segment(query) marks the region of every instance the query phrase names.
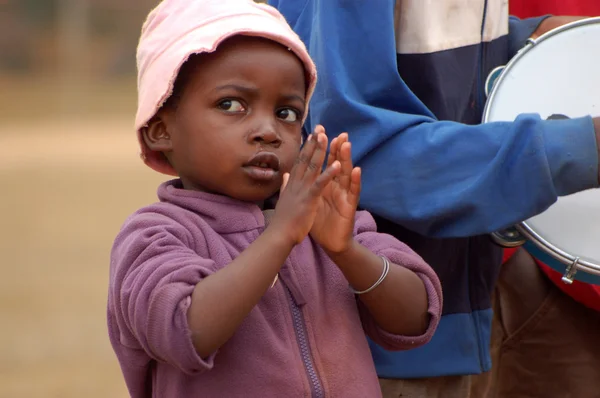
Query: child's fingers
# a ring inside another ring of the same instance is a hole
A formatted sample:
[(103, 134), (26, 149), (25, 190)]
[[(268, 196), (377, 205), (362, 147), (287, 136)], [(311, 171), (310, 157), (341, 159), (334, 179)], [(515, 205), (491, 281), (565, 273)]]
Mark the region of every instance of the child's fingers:
[(358, 206), (359, 201), (360, 197), (361, 187), (361, 168), (357, 167), (352, 169), (350, 179), (350, 184), (348, 192), (349, 192), (348, 197), (350, 202), (356, 206)]
[(310, 193), (314, 196), (320, 196), (325, 188), (339, 173), (341, 169), (340, 161), (335, 161), (331, 166), (327, 167), (323, 173), (318, 177), (312, 185)]
[(342, 189), (347, 190), (349, 189), (351, 182), (351, 175), (353, 168), (351, 156), (351, 142), (345, 142), (339, 147), (338, 159), (341, 164), (341, 172), (338, 181)]
[(311, 134), (302, 148), (299, 155), (296, 159), (295, 163), (290, 172), (290, 179), (302, 178), (304, 176), (307, 166), (311, 159), (316, 149), (317, 143), (316, 136), (313, 134)]
[(328, 158), (327, 163), (327, 167), (331, 166), (336, 159), (337, 161), (338, 139), (337, 137), (331, 141)]
[(319, 125), (316, 125), (313, 131), (315, 135), (320, 134), (325, 134), (325, 129), (322, 125), (318, 124)]
[(345, 142), (349, 142), (348, 135), (348, 133), (344, 132), (340, 134), (339, 133), (338, 137), (337, 137), (339, 141), (339, 145), (340, 145)]
[(290, 177), (290, 173), (284, 173), (283, 178), (282, 184), (280, 190), (280, 192), (283, 192), (285, 189), (288, 183)]
[(344, 144), (349, 143), (348, 137), (347, 133), (343, 133), (336, 137), (337, 141), (336, 150), (336, 159), (340, 159), (341, 154), (341, 150), (344, 146)]
[(323, 132), (316, 132), (312, 140), (316, 142), (314, 150), (311, 157), (307, 162), (304, 174), (304, 178), (311, 182), (315, 181), (320, 174), (325, 160), (327, 144), (327, 137)]
[(346, 133), (341, 133), (336, 137), (337, 141), (336, 150), (336, 156), (339, 156), (339, 151), (343, 144), (349, 141), (348, 138), (348, 134)]

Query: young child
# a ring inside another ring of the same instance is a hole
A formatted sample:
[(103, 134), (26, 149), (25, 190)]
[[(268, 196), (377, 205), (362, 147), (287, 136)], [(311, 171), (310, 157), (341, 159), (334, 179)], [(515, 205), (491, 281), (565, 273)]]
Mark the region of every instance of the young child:
[[(316, 70), (302, 43), (275, 9), (246, 0), (165, 0), (147, 17), (138, 46), (139, 102), (136, 125), (144, 162), (155, 170), (180, 177), (157, 188), (160, 202), (139, 210), (126, 221), (114, 243), (111, 259), (108, 311), (109, 334), (132, 397), (379, 397), (381, 393), (365, 334), (390, 349), (407, 349), (428, 343), (438, 323), (442, 302), (440, 283), (431, 268), (409, 248), (389, 235), (377, 234), (373, 218), (366, 212), (356, 213), (360, 188), (360, 170), (353, 167), (347, 133), (332, 140), (326, 170), (322, 171), (328, 142), (323, 127), (316, 128), (300, 151), (302, 126), (316, 81)], [(268, 209), (273, 197), (278, 197), (273, 211)]]

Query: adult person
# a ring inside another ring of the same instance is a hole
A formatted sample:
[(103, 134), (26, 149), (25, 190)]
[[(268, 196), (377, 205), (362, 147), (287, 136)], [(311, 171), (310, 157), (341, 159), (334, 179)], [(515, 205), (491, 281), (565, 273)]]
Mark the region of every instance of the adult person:
[(385, 397), (470, 397), (473, 377), (490, 370), (491, 298), (500, 268), (502, 252), (486, 234), (526, 219), (545, 210), (561, 196), (598, 186), (598, 154), (596, 132), (600, 130), (599, 119), (585, 118), (544, 121), (537, 115), (522, 115), (513, 122), (480, 124), (485, 98), (483, 86), (487, 75), (497, 66), (506, 64), (528, 39), (574, 19), (562, 17), (539, 18), (526, 20), (509, 19), (507, 3), (501, 0), (457, 1), (384, 0), (370, 1), (326, 0), (271, 0), (305, 42), (320, 74), (306, 128), (310, 131), (316, 124), (323, 124), (329, 133), (349, 131), (355, 163), (363, 168), (362, 207), (377, 215), (379, 229), (403, 240), (428, 261), (440, 276), (445, 296), (443, 315), (437, 332), (427, 346), (401, 353), (390, 353), (372, 342), (371, 347)]
[[(563, 0), (559, 1), (551, 0), (512, 0), (509, 4), (510, 13), (520, 18), (537, 17), (547, 14), (570, 15), (579, 15), (600, 16), (600, 2), (596, 1), (580, 0)], [(566, 284), (562, 282), (562, 274), (556, 271), (540, 261), (535, 261), (548, 279), (549, 279), (561, 290), (576, 301), (591, 309), (600, 312), (600, 286), (588, 284), (579, 281), (575, 281), (571, 284)], [(505, 250), (504, 258), (507, 260), (517, 251), (513, 249)]]
[[(478, 379), (477, 392), (478, 396), (508, 397), (535, 396), (569, 396), (587, 398), (597, 397), (597, 392), (593, 387), (600, 376), (600, 348), (597, 343), (597, 337), (600, 332), (600, 287), (579, 281), (566, 285), (562, 280), (563, 275), (522, 250), (507, 249), (505, 253), (506, 262), (502, 268), (494, 294), (494, 310), (492, 348), (494, 366), (489, 379)], [(561, 15), (600, 15), (600, 3), (583, 0), (552, 1), (522, 0), (512, 0), (509, 5), (510, 13), (522, 18), (554, 13)]]

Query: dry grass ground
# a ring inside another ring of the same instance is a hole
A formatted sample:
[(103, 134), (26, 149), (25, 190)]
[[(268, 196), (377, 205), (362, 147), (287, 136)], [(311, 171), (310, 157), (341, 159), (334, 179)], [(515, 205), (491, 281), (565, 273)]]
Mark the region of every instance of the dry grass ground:
[(0, 331), (0, 398), (118, 398), (127, 396), (121, 374), (107, 338), (105, 315), (109, 253), (113, 238), (127, 215), (139, 207), (154, 200), (156, 185), (165, 178), (145, 168), (137, 157), (137, 146), (131, 127), (131, 117), (100, 115), (94, 118), (88, 116), (71, 119), (45, 117), (36, 122), (5, 118), (0, 125), (0, 239), (0, 312), (2, 316)]

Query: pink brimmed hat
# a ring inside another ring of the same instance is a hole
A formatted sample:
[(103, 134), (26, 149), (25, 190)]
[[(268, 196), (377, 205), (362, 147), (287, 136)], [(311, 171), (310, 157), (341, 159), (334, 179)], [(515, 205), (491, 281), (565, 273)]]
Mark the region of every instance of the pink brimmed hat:
[(175, 171), (161, 154), (151, 151), (146, 145), (142, 137), (141, 131), (154, 116), (171, 94), (175, 80), (183, 63), (193, 54), (213, 52), (222, 41), (232, 36), (240, 34), (267, 38), (288, 47), (303, 63), (308, 77), (307, 106), (314, 89), (317, 77), (315, 66), (300, 38), (296, 35), (279, 12), (272, 7), (249, 0), (163, 0), (149, 15), (143, 26), (137, 52), (138, 80), (138, 104), (135, 125), (141, 150), (141, 156), (145, 163), (156, 171), (170, 175), (176, 175)]

